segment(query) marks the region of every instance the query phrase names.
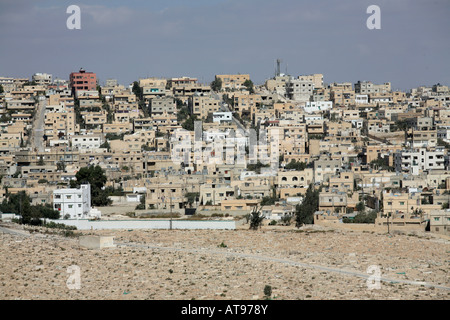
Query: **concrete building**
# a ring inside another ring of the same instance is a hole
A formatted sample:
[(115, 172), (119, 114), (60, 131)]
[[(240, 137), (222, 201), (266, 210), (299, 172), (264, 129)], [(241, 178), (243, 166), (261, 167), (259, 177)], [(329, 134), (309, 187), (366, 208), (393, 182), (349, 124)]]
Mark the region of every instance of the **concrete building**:
[(82, 68), (77, 72), (73, 72), (71, 73), (69, 78), (70, 82), (70, 87), (72, 91), (73, 94), (75, 95), (77, 91), (81, 90), (88, 91), (95, 91), (97, 87), (97, 81), (96, 74), (92, 72), (87, 72), (83, 69)]
[(215, 78), (216, 80), (220, 79), (222, 83), (222, 90), (227, 90), (225, 89), (234, 90), (239, 90), (245, 88), (243, 84), (244, 84), (245, 81), (250, 80), (250, 75), (248, 74), (228, 74), (224, 75), (216, 75)]
[(313, 93), (314, 88), (314, 84), (312, 80), (306, 78), (304, 79), (300, 77), (296, 79), (291, 77), (286, 84), (286, 94), (287, 98), (300, 102), (305, 102), (309, 101)]
[(450, 234), (450, 211), (446, 210), (435, 210), (430, 212), (430, 232), (433, 232), (446, 235), (449, 236)]
[(211, 96), (206, 96), (198, 94), (189, 97), (189, 109), (191, 114), (195, 115), (200, 119), (206, 119), (208, 116), (208, 114), (212, 114), (220, 110), (220, 100), (217, 99)]
[(214, 112), (213, 115), (213, 122), (218, 123), (228, 123), (232, 122), (233, 119), (232, 114), (231, 112)]
[(306, 113), (310, 113), (321, 112), (332, 109), (333, 105), (334, 104), (330, 101), (323, 101), (311, 102), (307, 101), (305, 105), (304, 110)]
[(81, 151), (85, 151), (89, 150), (98, 149), (103, 142), (103, 139), (101, 134), (88, 134), (86, 135), (75, 135), (71, 137), (71, 139), (72, 147), (77, 149)]
[(315, 183), (320, 183), (327, 180), (325, 180), (325, 179), (327, 175), (329, 176), (337, 174), (341, 169), (342, 165), (342, 161), (339, 159), (333, 159), (329, 158), (327, 159), (323, 158), (325, 159), (321, 159), (314, 161), (314, 179)]
[(397, 172), (402, 172), (417, 175), (422, 172), (425, 171), (440, 169), (445, 169), (444, 165), (445, 159), (445, 155), (443, 150), (439, 149), (433, 151), (423, 148), (419, 148), (414, 150), (404, 150), (394, 153), (394, 165)]
[(358, 81), (354, 86), (356, 95), (357, 94), (363, 94), (372, 95), (382, 93), (387, 93), (391, 91), (391, 85), (389, 82), (382, 84), (373, 84), (372, 82), (368, 81)]
[(89, 184), (81, 185), (80, 188), (58, 189), (53, 191), (53, 208), (60, 212), (61, 218), (76, 219), (83, 219), (96, 217), (100, 218), (100, 213), (97, 209), (96, 211), (91, 210), (91, 189)]
[(52, 83), (52, 76), (51, 74), (43, 73), (35, 73), (32, 77), (32, 81), (36, 82), (36, 84), (43, 85), (48, 85)]

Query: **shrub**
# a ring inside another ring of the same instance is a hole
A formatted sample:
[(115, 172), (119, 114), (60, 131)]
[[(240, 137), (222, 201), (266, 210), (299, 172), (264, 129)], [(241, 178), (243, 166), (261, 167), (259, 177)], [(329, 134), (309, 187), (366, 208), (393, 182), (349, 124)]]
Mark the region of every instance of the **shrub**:
[(225, 245), (223, 241), (220, 245), (217, 246), (221, 248), (226, 248), (227, 247), (226, 243)]
[(264, 294), (266, 298), (267, 299), (271, 297), (272, 293), (272, 287), (269, 285), (265, 285), (264, 290)]

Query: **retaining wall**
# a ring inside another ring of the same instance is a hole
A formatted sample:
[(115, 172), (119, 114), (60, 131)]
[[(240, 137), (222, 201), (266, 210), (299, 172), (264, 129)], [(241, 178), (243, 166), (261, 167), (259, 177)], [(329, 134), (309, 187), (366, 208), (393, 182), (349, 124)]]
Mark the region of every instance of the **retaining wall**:
[(48, 221), (53, 221), (56, 223), (61, 223), (72, 226), (76, 226), (78, 230), (90, 230), (119, 229), (215, 229), (222, 230), (227, 229), (232, 230), (236, 229), (236, 225), (235, 221), (205, 221), (171, 220), (95, 220), (89, 220), (85, 219), (75, 220), (66, 220), (62, 219), (58, 220), (45, 219)]

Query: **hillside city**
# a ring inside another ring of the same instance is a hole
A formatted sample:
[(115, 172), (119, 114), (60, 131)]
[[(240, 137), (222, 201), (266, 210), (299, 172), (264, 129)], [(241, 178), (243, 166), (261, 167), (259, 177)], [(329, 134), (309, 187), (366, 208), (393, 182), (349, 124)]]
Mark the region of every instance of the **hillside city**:
[[(132, 219), (159, 217), (180, 218), (184, 217), (242, 219), (257, 209), (266, 221), (276, 224), (366, 223), (382, 226), (416, 226), (427, 231), (449, 235), (450, 172), (448, 151), (450, 147), (450, 92), (448, 86), (438, 84), (413, 88), (407, 92), (393, 91), (389, 82), (380, 84), (364, 81), (325, 84), (323, 74), (292, 76), (281, 73), (279, 64), (274, 76), (261, 85), (253, 84), (249, 74), (216, 75), (210, 84), (202, 84), (195, 78), (144, 78), (124, 87), (113, 78), (100, 85), (96, 73), (80, 69), (69, 74), (69, 79), (56, 79), (46, 73), (34, 73), (31, 78), (0, 77), (1, 151), (0, 159), (2, 212), (26, 216), (25, 207), (14, 205), (14, 196), (21, 195), (29, 200), (30, 223), (39, 218), (80, 219), (107, 219), (114, 215), (114, 208), (132, 204), (132, 209), (119, 215)], [(83, 184), (83, 175), (94, 177), (94, 184)]]
[(347, 299), (448, 299), (448, 242), (450, 233), (450, 176), (448, 152), (450, 148), (450, 92), (448, 86), (440, 84), (412, 88), (407, 92), (393, 90), (390, 82), (378, 84), (368, 81), (325, 83), (323, 74), (293, 76), (281, 73), (279, 60), (274, 76), (261, 84), (254, 84), (249, 74), (217, 74), (209, 84), (192, 77), (139, 79), (125, 86), (112, 78), (101, 84), (95, 72), (81, 68), (61, 80), (46, 73), (35, 73), (29, 78), (0, 77), (0, 197), (0, 253), (3, 271), (0, 277), (0, 299), (145, 299), (248, 300)]

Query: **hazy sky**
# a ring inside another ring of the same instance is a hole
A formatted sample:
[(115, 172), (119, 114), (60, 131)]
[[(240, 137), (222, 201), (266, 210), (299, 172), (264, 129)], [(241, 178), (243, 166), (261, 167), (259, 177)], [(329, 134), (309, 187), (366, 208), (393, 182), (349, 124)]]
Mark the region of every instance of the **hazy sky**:
[[(282, 59), (282, 71), (294, 76), (316, 73), (323, 73), (325, 83), (369, 80), (375, 83), (392, 82), (393, 88), (404, 89), (438, 83), (450, 85), (450, 0), (444, 0), (322, 0), (312, 1), (290, 0), (185, 0), (75, 1), (0, 0), (0, 76), (29, 77), (36, 72), (45, 72), (59, 78), (68, 79), (70, 73), (82, 67), (97, 73), (101, 85), (109, 78), (115, 78), (124, 86), (147, 76), (166, 77), (192, 76), (204, 83), (212, 81), (215, 74), (248, 73), (257, 85), (274, 75), (276, 58)], [(81, 30), (67, 30), (66, 22), (70, 15), (65, 12), (69, 5), (78, 5), (81, 9)], [(381, 30), (368, 30), (366, 21), (370, 15), (365, 12), (370, 5), (378, 5), (381, 9)]]

